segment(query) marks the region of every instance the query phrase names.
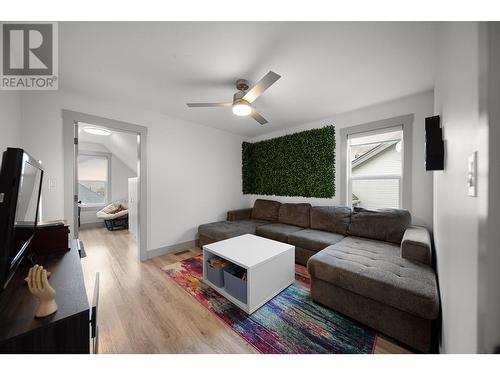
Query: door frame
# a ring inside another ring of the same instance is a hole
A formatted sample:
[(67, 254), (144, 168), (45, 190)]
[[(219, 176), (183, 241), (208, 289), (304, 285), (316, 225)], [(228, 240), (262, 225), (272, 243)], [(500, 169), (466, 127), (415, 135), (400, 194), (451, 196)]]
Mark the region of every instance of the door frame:
[(138, 258), (142, 261), (148, 260), (147, 251), (150, 236), (148, 222), (148, 209), (149, 205), (148, 196), (148, 179), (147, 142), (148, 133), (146, 127), (130, 123), (63, 109), (62, 111), (63, 127), (64, 186), (64, 208), (65, 216), (68, 221), (74, 237), (78, 237), (78, 230), (75, 221), (77, 218), (74, 212), (74, 199), (76, 184), (76, 161), (75, 132), (76, 124), (82, 122), (104, 127), (117, 131), (133, 133), (138, 135), (138, 147), (137, 151), (138, 161), (137, 174), (139, 179), (138, 226)]

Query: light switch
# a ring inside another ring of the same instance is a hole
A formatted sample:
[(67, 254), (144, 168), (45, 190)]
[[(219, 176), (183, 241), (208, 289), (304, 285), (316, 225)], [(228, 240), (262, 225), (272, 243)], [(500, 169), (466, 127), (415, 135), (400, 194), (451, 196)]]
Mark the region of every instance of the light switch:
[(48, 183), (48, 187), (49, 191), (52, 191), (56, 189), (56, 180), (53, 178), (49, 178)]
[(469, 156), (468, 161), (467, 186), (468, 188), (468, 195), (474, 197), (478, 196), (477, 195), (477, 151), (475, 151)]

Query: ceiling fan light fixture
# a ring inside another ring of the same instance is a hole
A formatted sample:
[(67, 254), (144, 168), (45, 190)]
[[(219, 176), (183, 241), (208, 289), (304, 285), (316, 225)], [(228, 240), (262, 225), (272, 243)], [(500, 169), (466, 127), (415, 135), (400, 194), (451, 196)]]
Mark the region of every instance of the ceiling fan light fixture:
[(233, 114), (237, 115), (238, 116), (247, 116), (251, 114), (252, 109), (250, 105), (246, 100), (240, 99), (236, 101), (235, 101), (232, 108)]
[(232, 107), (233, 114), (239, 116), (249, 116), (262, 125), (266, 124), (269, 122), (250, 105), (258, 98), (282, 76), (270, 70), (268, 73), (251, 88), (249, 88), (248, 80), (240, 79), (236, 80), (236, 89), (238, 90), (233, 96), (233, 100), (230, 102), (208, 103), (186, 103), (189, 108), (212, 107)]

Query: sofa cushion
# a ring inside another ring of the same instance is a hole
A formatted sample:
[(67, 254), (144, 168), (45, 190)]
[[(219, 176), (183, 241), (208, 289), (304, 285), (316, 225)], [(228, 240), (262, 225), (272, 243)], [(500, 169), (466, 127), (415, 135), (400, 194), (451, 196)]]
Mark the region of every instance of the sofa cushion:
[(305, 228), (308, 228), (310, 224), (310, 211), (311, 205), (308, 203), (299, 203), (295, 204), (289, 203), (285, 203), (280, 205), (279, 212), (279, 222), (285, 224), (293, 225)]
[(275, 222), (278, 221), (278, 215), (281, 204), (280, 202), (269, 200), (257, 199), (254, 203), (252, 214), (252, 219), (261, 220), (266, 220)]
[(351, 209), (346, 206), (317, 206), (310, 209), (310, 228), (315, 229), (332, 232), (346, 235), (351, 218)]
[(302, 230), (303, 228), (296, 226), (286, 224), (278, 223), (269, 224), (260, 226), (256, 228), (256, 232), (255, 234), (260, 236), (279, 241), (287, 243), (287, 239), (289, 234)]
[(351, 221), (347, 231), (348, 235), (363, 237), (400, 244), (405, 231), (411, 224), (411, 215), (407, 210), (397, 209), (385, 209), (371, 210), (355, 207), (351, 216)]
[(231, 210), (227, 212), (227, 219), (228, 221), (247, 220), (251, 219), (252, 209), (253, 208), (244, 208), (246, 209), (241, 209)]
[(407, 259), (420, 262), (428, 265), (432, 265), (432, 246), (429, 232), (425, 227), (413, 226), (406, 230), (401, 243), (401, 257)]
[(426, 319), (432, 320), (437, 318), (439, 310), (439, 304), (436, 279), (432, 268), (421, 263), (404, 259), (399, 256), (399, 246), (385, 242), (355, 237), (346, 237), (341, 241), (322, 250), (308, 260), (308, 269), (312, 277), (322, 280), (362, 296), (372, 299)]
[(255, 234), (255, 231), (258, 226), (264, 225), (269, 223), (269, 221), (255, 220), (238, 220), (236, 221), (224, 221), (216, 222), (200, 225), (198, 229), (199, 234), (212, 239), (218, 241), (234, 237), (245, 234)]
[(303, 229), (303, 230), (289, 234), (288, 237), (287, 242), (292, 245), (300, 247), (306, 249), (315, 251), (319, 251), (330, 245), (334, 244), (338, 242), (344, 238), (344, 236), (339, 234), (329, 232), (312, 229)]

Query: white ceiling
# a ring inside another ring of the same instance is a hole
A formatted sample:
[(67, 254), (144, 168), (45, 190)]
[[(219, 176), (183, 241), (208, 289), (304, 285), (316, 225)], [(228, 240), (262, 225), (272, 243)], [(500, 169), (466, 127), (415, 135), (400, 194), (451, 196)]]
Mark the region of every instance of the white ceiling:
[[(60, 24), (60, 88), (150, 110), (246, 136), (253, 136), (330, 116), (334, 114), (432, 89), (434, 80), (435, 43), (437, 31), (437, 23), (361, 22), (238, 22), (190, 22), (128, 22), (88, 22), (84, 23), (66, 22)], [(244, 78), (254, 83), (271, 69), (283, 77), (253, 104), (269, 123), (263, 127), (251, 118), (234, 116), (229, 108), (187, 108), (185, 102), (207, 102), (230, 101), (235, 91), (234, 82), (237, 78)]]

